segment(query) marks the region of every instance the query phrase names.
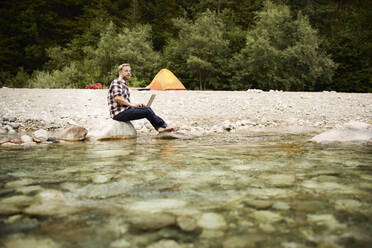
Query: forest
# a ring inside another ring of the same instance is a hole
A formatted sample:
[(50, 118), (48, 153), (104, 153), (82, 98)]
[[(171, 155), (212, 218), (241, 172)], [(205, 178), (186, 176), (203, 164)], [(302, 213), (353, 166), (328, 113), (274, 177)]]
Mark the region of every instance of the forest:
[(149, 84), (158, 71), (163, 68), (171, 70), (189, 90), (245, 90), (249, 89), (303, 91), (372, 92), (372, 5), (370, 0), (184, 0), (20, 0), (16, 1), (1, 1), (0, 13), (0, 87), (29, 88), (84, 88), (85, 85), (100, 82), (106, 87), (117, 77), (117, 66), (122, 63), (130, 63), (132, 67), (131, 87), (143, 87)]

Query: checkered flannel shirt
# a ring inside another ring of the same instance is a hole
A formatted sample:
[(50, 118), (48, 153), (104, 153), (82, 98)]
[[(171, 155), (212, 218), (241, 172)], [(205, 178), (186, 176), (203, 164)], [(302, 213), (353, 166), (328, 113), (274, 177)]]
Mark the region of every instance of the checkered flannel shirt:
[(110, 113), (111, 118), (123, 111), (129, 108), (128, 106), (121, 105), (113, 99), (117, 96), (122, 96), (126, 101), (130, 102), (130, 92), (127, 84), (123, 78), (119, 77), (111, 82), (109, 89), (108, 96), (108, 98), (107, 96)]

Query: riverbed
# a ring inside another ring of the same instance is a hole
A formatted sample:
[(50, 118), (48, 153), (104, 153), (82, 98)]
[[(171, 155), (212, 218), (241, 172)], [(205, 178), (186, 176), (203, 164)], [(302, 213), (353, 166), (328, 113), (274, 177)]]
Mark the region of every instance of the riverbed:
[(256, 132), (241, 134), (219, 134), (196, 137), (191, 139), (159, 140), (147, 135), (139, 135), (136, 139), (116, 141), (67, 143), (0, 149), (0, 184), (2, 188), (0, 192), (0, 241), (6, 247), (162, 247), (318, 247), (370, 247), (372, 243), (371, 233), (372, 229), (372, 166), (371, 147), (367, 145), (319, 145), (307, 142), (314, 134), (289, 134), (266, 132)]

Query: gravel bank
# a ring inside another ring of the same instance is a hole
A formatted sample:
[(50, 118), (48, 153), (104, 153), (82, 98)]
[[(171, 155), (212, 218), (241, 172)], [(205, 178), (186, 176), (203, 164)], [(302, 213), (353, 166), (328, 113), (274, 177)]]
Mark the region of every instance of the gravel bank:
[[(372, 124), (372, 94), (341, 93), (333, 92), (288, 92), (274, 91), (266, 92), (258, 90), (240, 91), (140, 91), (132, 90), (131, 101), (146, 103), (152, 93), (157, 95), (152, 106), (155, 112), (170, 124), (179, 126), (184, 130), (196, 133), (205, 134), (217, 132), (262, 131), (306, 132), (312, 131), (320, 132), (350, 121), (359, 121)], [(0, 88), (0, 119), (2, 132), (18, 133), (34, 131), (39, 128), (44, 128), (51, 130), (63, 128), (75, 124), (88, 128), (103, 119), (109, 119), (107, 100), (107, 89), (101, 90), (71, 89), (22, 89)], [(133, 121), (133, 123), (138, 132), (155, 132), (146, 120)]]

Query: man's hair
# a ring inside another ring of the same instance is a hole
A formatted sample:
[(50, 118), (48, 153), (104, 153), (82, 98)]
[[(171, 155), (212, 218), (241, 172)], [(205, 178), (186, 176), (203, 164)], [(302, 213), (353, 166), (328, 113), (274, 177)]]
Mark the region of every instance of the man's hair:
[(128, 66), (130, 67), (130, 64), (129, 63), (126, 63), (119, 65), (118, 70), (119, 73), (123, 67)]

